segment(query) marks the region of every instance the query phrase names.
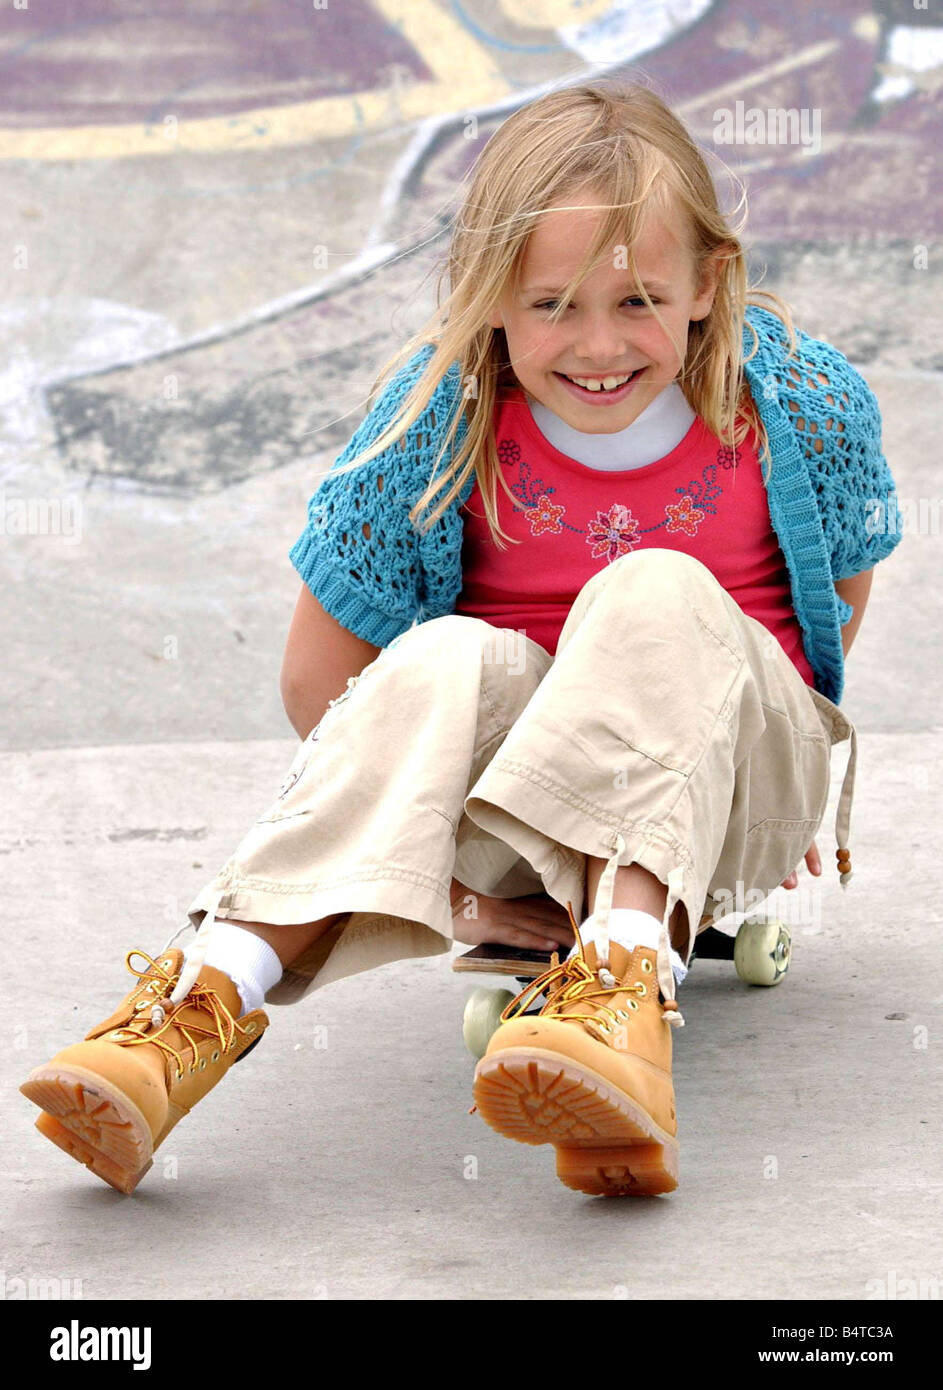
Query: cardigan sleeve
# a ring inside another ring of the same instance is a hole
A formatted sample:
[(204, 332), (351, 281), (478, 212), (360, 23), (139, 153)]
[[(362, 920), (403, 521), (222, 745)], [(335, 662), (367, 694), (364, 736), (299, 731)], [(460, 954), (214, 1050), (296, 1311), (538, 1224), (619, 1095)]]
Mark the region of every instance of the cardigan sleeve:
[(786, 360), (783, 397), (809, 470), (825, 534), (833, 583), (869, 569), (891, 554), (901, 540), (896, 505), (896, 486), (882, 449), (880, 412), (876, 398), (862, 376), (835, 347), (800, 332), (799, 358)]
[(355, 635), (381, 648), (412, 626), (421, 609), (422, 568), (417, 533), (408, 515), (416, 494), (417, 438), (425, 425), (429, 406), (398, 441), (355, 469), (339, 475), (334, 471), (371, 445), (397, 416), (404, 398), (435, 349), (425, 344), (384, 388), (342, 452), (322, 479), (309, 500), (306, 527), (289, 552), (290, 560), (314, 596), (333, 617)]

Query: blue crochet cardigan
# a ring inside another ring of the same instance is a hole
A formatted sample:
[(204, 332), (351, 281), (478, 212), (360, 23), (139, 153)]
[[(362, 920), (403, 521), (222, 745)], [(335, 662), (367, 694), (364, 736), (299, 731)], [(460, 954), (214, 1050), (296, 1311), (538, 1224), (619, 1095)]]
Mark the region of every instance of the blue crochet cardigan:
[[(753, 346), (752, 324), (759, 338), (757, 353), (745, 365), (745, 375), (768, 434), (772, 463), (767, 489), (771, 521), (788, 567), (793, 603), (818, 690), (837, 704), (843, 695), (844, 663), (840, 629), (853, 611), (835, 592), (834, 582), (868, 569), (889, 555), (903, 537), (883, 520), (897, 515), (888, 502), (896, 487), (881, 449), (880, 414), (873, 392), (841, 352), (797, 329), (798, 357), (787, 359), (788, 335), (777, 315), (749, 305), (743, 339), (745, 356)], [(453, 612), (462, 586), (461, 558), (463, 523), (459, 509), (474, 487), (474, 474), (432, 528), (421, 535), (407, 515), (426, 488), (441, 439), (456, 408), (461, 408), (460, 365), (456, 360), (439, 383), (427, 407), (399, 442), (359, 468), (335, 477), (333, 469), (371, 445), (396, 415), (404, 397), (433, 353), (427, 343), (393, 376), (309, 500), (307, 527), (289, 552), (292, 563), (324, 608), (352, 633), (381, 648), (414, 624)], [(468, 429), (463, 413), (454, 446), (459, 449)]]

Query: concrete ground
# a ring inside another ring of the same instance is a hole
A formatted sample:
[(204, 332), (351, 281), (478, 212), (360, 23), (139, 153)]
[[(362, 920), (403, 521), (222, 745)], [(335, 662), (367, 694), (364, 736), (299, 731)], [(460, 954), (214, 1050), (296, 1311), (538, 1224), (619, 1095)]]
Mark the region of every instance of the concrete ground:
[[(170, 3), (152, 18), (50, 2), (3, 16), (0, 53), (14, 77), (0, 95), (0, 464), (4, 492), (0, 839), (10, 944), (2, 979), (0, 1175), (4, 1187), (3, 1279), (50, 1280), (94, 1298), (890, 1298), (905, 1278), (943, 1291), (940, 922), (939, 501), (934, 428), (942, 410), (938, 28), (925, 18), (916, 40), (899, 23), (898, 6), (838, 2), (825, 16), (766, 3), (651, 5), (373, 0), (266, 24), (265, 6), (220, 4), (211, 19)], [(114, 1193), (35, 1134), (33, 1109), (15, 1089), (27, 1071), (106, 1016), (126, 989), (125, 951), (158, 949), (280, 783), (297, 744), (278, 699), (278, 666), (299, 582), (287, 559), (317, 478), (349, 437), (377, 367), (431, 309), (449, 198), (481, 144), (465, 139), (466, 117), (478, 113), (482, 140), (520, 100), (602, 63), (652, 79), (705, 142), (718, 104), (820, 108), (822, 150), (726, 147), (718, 152), (748, 182), (752, 265), (793, 304), (800, 326), (845, 350), (877, 391), (897, 491), (925, 516), (877, 573), (841, 703), (860, 733), (851, 840), (855, 879), (843, 893), (834, 874), (834, 815), (848, 744), (835, 748), (831, 800), (818, 841), (827, 872), (768, 902), (794, 929), (795, 965), (778, 990), (748, 989), (724, 963), (697, 962), (683, 991), (687, 1026), (675, 1034), (683, 1182), (671, 1197), (636, 1201), (581, 1198), (554, 1179), (552, 1151), (508, 1143), (469, 1113), (472, 1066), (459, 1029), (468, 984), (443, 957), (393, 964), (276, 1009), (265, 1041), (171, 1137), (133, 1199)], [(59, 524), (17, 526), (29, 504)]]

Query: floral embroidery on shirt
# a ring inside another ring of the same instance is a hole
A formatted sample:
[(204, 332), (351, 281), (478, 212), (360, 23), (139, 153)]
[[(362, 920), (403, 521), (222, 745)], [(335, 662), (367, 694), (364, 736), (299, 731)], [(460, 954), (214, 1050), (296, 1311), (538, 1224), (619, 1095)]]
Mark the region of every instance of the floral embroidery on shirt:
[(666, 519), (662, 524), (667, 533), (682, 531), (691, 538), (697, 534), (699, 526), (707, 513), (716, 514), (716, 509), (712, 504), (713, 500), (721, 496), (723, 489), (716, 482), (717, 464), (704, 466), (701, 480), (692, 480), (683, 488), (675, 489), (682, 496), (679, 504), (667, 504), (665, 508)]
[(509, 484), (510, 491), (524, 506), (518, 509), (530, 523), (532, 535), (539, 535), (543, 533), (558, 534), (564, 529), (577, 532), (581, 529), (561, 520), (566, 510), (565, 506), (553, 504), (550, 497), (557, 490), (540, 479), (533, 477), (530, 464), (522, 458), (520, 446), (515, 440), (504, 439), (498, 445), (498, 455), (502, 464), (518, 464), (518, 480)]
[(638, 545), (639, 524), (624, 504), (612, 503), (607, 512), (599, 511), (588, 523), (586, 541), (591, 545), (593, 558), (605, 557), (609, 563)]
[(723, 489), (717, 482), (717, 465), (706, 465), (702, 470), (701, 479), (690, 480), (684, 488), (675, 489), (683, 496), (690, 496), (693, 504), (703, 511), (715, 514), (717, 509), (712, 505), (713, 500), (722, 496)]
[(515, 440), (504, 439), (499, 442), (497, 446), (497, 451), (499, 458), (502, 463), (514, 463), (519, 461), (521, 457), (521, 452), (519, 444)]
[(531, 525), (531, 532), (534, 536), (545, 532), (558, 533), (562, 530), (560, 519), (566, 509), (562, 506), (557, 506), (551, 503), (549, 495), (545, 493), (538, 500), (536, 506), (525, 510), (524, 515)]
[(716, 515), (715, 500), (722, 496), (723, 488), (717, 481), (718, 468), (735, 469), (740, 459), (740, 451), (721, 446), (717, 452), (717, 463), (703, 467), (700, 477), (674, 489), (679, 501), (665, 505), (663, 518), (651, 526), (643, 527), (624, 503), (614, 501), (605, 509), (598, 509), (583, 529), (563, 520), (567, 507), (551, 499), (558, 490), (540, 478), (536, 478), (517, 441), (505, 438), (497, 446), (502, 464), (517, 465), (518, 477), (509, 490), (523, 505), (517, 509), (528, 522), (532, 536), (560, 534), (564, 529), (583, 534), (594, 558), (605, 557), (608, 563), (640, 545), (642, 536), (662, 530), (669, 534), (682, 532), (692, 539), (708, 515)]
[(683, 531), (690, 536), (696, 535), (699, 523), (704, 519), (705, 513), (699, 509), (695, 508), (691, 496), (685, 495), (679, 504), (675, 505), (668, 504), (665, 509), (668, 519), (665, 524), (666, 532)]

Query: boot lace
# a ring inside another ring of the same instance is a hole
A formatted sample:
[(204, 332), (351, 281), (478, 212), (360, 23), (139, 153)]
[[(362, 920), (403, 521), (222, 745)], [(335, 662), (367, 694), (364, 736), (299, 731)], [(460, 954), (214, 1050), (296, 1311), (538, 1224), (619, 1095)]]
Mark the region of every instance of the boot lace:
[[(150, 1005), (149, 1015), (113, 1031), (118, 1045), (153, 1044), (174, 1060), (176, 1079), (182, 1079), (185, 1064), (184, 1057), (164, 1036), (172, 1026), (182, 1035), (193, 1056), (192, 1069), (196, 1061), (199, 1042), (207, 1037), (216, 1039), (220, 1046), (213, 1059), (230, 1050), (239, 1036), (247, 1036), (250, 1030), (237, 1021), (223, 1003), (214, 989), (199, 982), (192, 984), (186, 997), (174, 1002), (169, 995), (179, 976), (142, 950), (131, 950), (126, 957), (127, 968), (141, 980), (150, 977), (147, 989), (152, 994), (162, 993), (163, 997), (153, 1002), (141, 998), (134, 1007), (141, 1012)], [(191, 1019), (183, 1020), (179, 1015), (184, 1005), (198, 1009), (207, 1015), (208, 1027)], [(132, 962), (133, 956), (140, 956), (149, 963), (145, 969), (139, 969)]]
[[(607, 1034), (630, 1017), (626, 1010), (604, 1001), (613, 995), (628, 995), (647, 996), (648, 988), (641, 980), (632, 985), (621, 984), (607, 968), (594, 972), (585, 958), (584, 947), (570, 901), (567, 908), (576, 943), (576, 953), (561, 962), (557, 951), (552, 954), (550, 967), (532, 981), (506, 1006), (501, 1015), (501, 1021), (505, 1022), (525, 1012), (530, 1004), (546, 991), (548, 999), (539, 1012), (540, 1016), (562, 1017), (587, 1023)], [(577, 1001), (581, 1004), (594, 1000), (592, 1013), (569, 1012), (569, 1007)], [(672, 998), (662, 1004), (663, 1013), (667, 1014), (677, 1008)]]

